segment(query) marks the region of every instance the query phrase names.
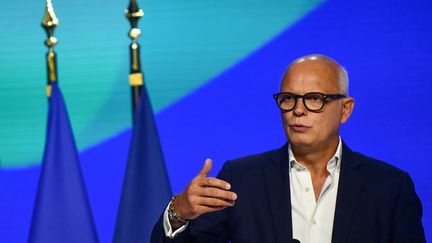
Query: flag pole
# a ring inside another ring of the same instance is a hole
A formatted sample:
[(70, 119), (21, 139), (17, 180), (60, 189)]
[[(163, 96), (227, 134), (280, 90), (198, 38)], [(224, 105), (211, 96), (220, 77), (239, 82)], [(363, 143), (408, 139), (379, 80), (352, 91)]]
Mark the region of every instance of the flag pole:
[[(136, 0), (130, 0), (129, 7), (125, 11), (125, 15), (129, 21), (131, 26), (129, 33), (129, 37), (131, 38), (132, 42), (130, 45), (130, 68), (129, 83), (131, 87), (132, 109), (132, 118), (133, 118), (137, 106), (141, 95), (141, 89), (143, 85), (144, 77), (143, 73), (141, 71), (140, 48), (139, 43), (138, 45), (137, 40), (142, 33), (138, 27), (138, 21), (144, 14), (143, 10), (139, 8)], [(134, 121), (136, 119), (131, 119)]]
[(137, 23), (140, 17), (144, 15), (143, 11), (138, 8), (136, 0), (130, 0), (130, 4), (128, 10), (126, 10), (126, 15), (130, 21), (132, 29), (130, 30), (129, 35), (132, 39), (131, 50), (131, 64), (130, 81), (133, 95), (132, 98), (134, 109), (134, 123), (130, 145), (127, 164), (123, 181), (122, 191), (117, 216), (115, 230), (112, 243), (121, 243), (150, 242), (152, 229), (160, 214), (169, 202), (172, 196), (171, 187), (166, 169), (162, 150), (151, 104), (147, 91), (143, 82), (143, 76), (140, 69), (139, 46), (136, 39), (140, 36), (140, 31), (137, 27)]
[(57, 79), (56, 56), (54, 49), (57, 39), (53, 36), (55, 28), (58, 24), (58, 20), (54, 12), (51, 0), (47, 0), (45, 13), (42, 23), (48, 37), (44, 42), (49, 49), (46, 57), (48, 76), (47, 93), (49, 104), (45, 145), (33, 211), (28, 239), (29, 243), (51, 242), (72, 243), (80, 242), (93, 243), (99, 242), (96, 228), (80, 164), (78, 152), (67, 110)]
[(55, 14), (52, 4), (51, 0), (47, 0), (45, 13), (43, 20), (41, 24), (45, 30), (47, 34), (47, 39), (45, 40), (45, 44), (48, 48), (48, 51), (46, 55), (47, 71), (48, 75), (47, 76), (47, 80), (46, 93), (47, 97), (51, 97), (51, 84), (57, 81), (57, 65), (56, 54), (54, 51), (54, 47), (57, 43), (57, 39), (54, 35), (54, 30), (59, 23), (58, 19)]

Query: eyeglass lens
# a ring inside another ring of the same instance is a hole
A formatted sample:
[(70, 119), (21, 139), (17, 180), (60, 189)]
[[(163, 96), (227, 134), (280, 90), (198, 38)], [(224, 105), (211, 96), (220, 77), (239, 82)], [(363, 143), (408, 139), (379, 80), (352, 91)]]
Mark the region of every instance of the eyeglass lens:
[[(303, 96), (303, 100), (304, 104), (308, 110), (315, 111), (319, 110), (323, 107), (324, 103), (324, 98), (321, 94), (315, 93), (310, 93)], [(297, 97), (293, 94), (280, 94), (278, 98), (278, 103), (281, 109), (286, 110), (292, 110), (295, 106), (297, 102), (297, 98), (299, 98), (302, 96), (297, 96)]]

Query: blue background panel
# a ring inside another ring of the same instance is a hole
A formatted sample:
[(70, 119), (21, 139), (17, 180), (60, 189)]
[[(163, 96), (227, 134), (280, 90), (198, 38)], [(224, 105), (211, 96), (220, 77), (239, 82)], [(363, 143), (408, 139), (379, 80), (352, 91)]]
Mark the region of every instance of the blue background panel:
[[(214, 176), (226, 160), (278, 147), (285, 142), (279, 112), (271, 96), (278, 91), (279, 81), (284, 70), (290, 61), (305, 54), (321, 53), (332, 57), (346, 67), (350, 75), (350, 95), (356, 99), (356, 105), (352, 116), (342, 129), (342, 137), (352, 149), (388, 162), (408, 172), (412, 177), (424, 208), (423, 220), (428, 241), (432, 241), (432, 162), (430, 154), (432, 150), (432, 121), (430, 96), (432, 92), (432, 74), (430, 70), (432, 54), (432, 1), (369, 1), (335, 0), (325, 2), (268, 41), (251, 51), (231, 65), (205, 81), (202, 85), (175, 102), (159, 110), (156, 117), (167, 166), (174, 192), (180, 192), (200, 169), (205, 159), (209, 157), (214, 158)], [(111, 241), (129, 143), (131, 129), (127, 128), (80, 152), (81, 161), (100, 237), (103, 242)], [(35, 166), (21, 169), (3, 169), (0, 173), (0, 183), (2, 190), (0, 229), (1, 240), (8, 242), (25, 242), (30, 220), (39, 168)]]

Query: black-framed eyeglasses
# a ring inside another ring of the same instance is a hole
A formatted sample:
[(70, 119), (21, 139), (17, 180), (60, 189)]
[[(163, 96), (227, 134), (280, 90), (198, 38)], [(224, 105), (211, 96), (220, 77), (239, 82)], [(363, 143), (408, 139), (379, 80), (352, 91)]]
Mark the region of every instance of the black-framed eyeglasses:
[(329, 98), (330, 99), (339, 99), (347, 97), (342, 94), (325, 94), (317, 92), (313, 92), (307, 93), (303, 95), (299, 95), (288, 92), (282, 92), (273, 95), (274, 99), (275, 99), (278, 106), (282, 111), (286, 112), (291, 111), (296, 107), (297, 101), (300, 97), (302, 99), (303, 103), (307, 110), (314, 112), (318, 112), (323, 109)]

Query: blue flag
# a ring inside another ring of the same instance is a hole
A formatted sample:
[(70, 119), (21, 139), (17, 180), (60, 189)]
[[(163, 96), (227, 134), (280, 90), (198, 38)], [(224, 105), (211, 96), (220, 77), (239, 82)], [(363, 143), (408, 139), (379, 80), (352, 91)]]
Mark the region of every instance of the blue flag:
[(47, 133), (44, 155), (33, 213), (29, 237), (29, 243), (83, 243), (98, 242), (97, 234), (80, 166), (77, 150), (67, 112), (62, 96), (56, 81), (52, 85), (51, 97), (49, 101), (49, 109)]
[(167, 205), (171, 197), (171, 189), (165, 166), (164, 160), (151, 106), (145, 86), (143, 86), (140, 101), (135, 114), (135, 121), (130, 148), (119, 209), (118, 213), (113, 242), (120, 243), (143, 243), (150, 242), (150, 237), (153, 226)]

